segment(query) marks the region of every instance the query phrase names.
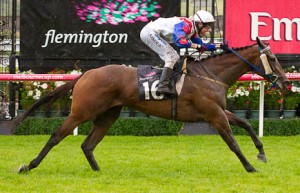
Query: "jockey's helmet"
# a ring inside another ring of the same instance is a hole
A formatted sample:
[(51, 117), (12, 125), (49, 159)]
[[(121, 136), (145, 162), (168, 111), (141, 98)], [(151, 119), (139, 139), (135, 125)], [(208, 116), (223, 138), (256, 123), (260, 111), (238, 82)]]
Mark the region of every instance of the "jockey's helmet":
[(193, 17), (194, 22), (202, 22), (205, 26), (205, 24), (208, 25), (212, 25), (215, 21), (214, 16), (210, 13), (208, 11), (202, 10), (200, 10), (196, 12)]

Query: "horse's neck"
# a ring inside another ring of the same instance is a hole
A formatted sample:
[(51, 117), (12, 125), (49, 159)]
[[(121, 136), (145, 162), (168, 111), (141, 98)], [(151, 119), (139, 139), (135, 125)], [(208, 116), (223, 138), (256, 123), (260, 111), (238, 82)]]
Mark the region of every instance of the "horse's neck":
[[(237, 81), (240, 76), (244, 74), (248, 71), (249, 67), (246, 63), (232, 53), (228, 53), (230, 54), (225, 54), (221, 56), (218, 56), (214, 58), (210, 58), (200, 62), (201, 67), (196, 70), (197, 71), (202, 75), (206, 75), (217, 80), (227, 84), (230, 85)], [(256, 49), (256, 48), (252, 46), (253, 47), (246, 48), (237, 52), (244, 58), (252, 63), (255, 63), (259, 53)]]

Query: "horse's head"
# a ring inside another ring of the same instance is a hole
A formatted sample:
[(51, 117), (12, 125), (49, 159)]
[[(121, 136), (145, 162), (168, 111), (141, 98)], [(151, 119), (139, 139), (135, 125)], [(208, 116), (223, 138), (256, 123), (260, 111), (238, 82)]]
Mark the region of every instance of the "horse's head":
[(262, 73), (258, 72), (258, 74), (262, 76), (268, 81), (276, 83), (277, 86), (283, 91), (288, 89), (289, 81), (284, 72), (278, 60), (271, 50), (270, 47), (263, 42), (257, 37), (257, 41), (258, 45), (260, 48), (261, 56), (265, 54), (265, 56), (260, 59), (256, 65), (261, 69), (264, 69), (265, 73)]

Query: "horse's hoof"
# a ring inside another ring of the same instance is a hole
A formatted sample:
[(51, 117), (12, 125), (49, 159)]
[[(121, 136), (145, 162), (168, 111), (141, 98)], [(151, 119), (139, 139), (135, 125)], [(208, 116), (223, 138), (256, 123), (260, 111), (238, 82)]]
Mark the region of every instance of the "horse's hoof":
[(256, 170), (256, 169), (252, 167), (253, 168), (247, 168), (246, 171), (250, 173), (258, 172), (258, 170)]
[(263, 154), (258, 154), (258, 156), (257, 156), (259, 160), (265, 163), (267, 163), (267, 160), (265, 155)]
[(27, 166), (23, 164), (23, 165), (20, 166), (19, 170), (19, 174), (28, 172), (29, 170), (28, 166)]

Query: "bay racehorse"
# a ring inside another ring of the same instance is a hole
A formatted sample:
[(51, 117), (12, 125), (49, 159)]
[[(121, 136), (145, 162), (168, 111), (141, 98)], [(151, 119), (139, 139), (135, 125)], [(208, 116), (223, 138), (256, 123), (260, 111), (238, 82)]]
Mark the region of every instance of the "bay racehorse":
[[(255, 71), (269, 81), (276, 82), (282, 91), (287, 90), (288, 80), (283, 71), (279, 62), (268, 46), (257, 38), (257, 44), (235, 49), (229, 49), (232, 51), (217, 56), (198, 61), (194, 61), (188, 65), (189, 72), (186, 76), (181, 93), (177, 99), (177, 113), (176, 120), (186, 122), (193, 122), (204, 121), (210, 123), (218, 132), (233, 153), (234, 152), (248, 173), (257, 171), (247, 160), (241, 151), (233, 135), (230, 125), (238, 125), (244, 128), (248, 132), (259, 151), (258, 158), (266, 163), (266, 158), (263, 146), (248, 122), (240, 118), (226, 110), (226, 94), (229, 86), (236, 82), (240, 76), (249, 71)], [(71, 134), (75, 127), (87, 121), (92, 121), (93, 125), (90, 133), (82, 144), (81, 147), (92, 169), (96, 171), (100, 170), (94, 156), (93, 152), (98, 143), (103, 139), (108, 130), (117, 119), (123, 106), (127, 106), (138, 110), (147, 114), (171, 120), (172, 116), (171, 108), (172, 100), (149, 101), (141, 101), (138, 96), (138, 91), (137, 68), (118, 65), (108, 65), (100, 68), (89, 70), (80, 77), (60, 87), (33, 104), (31, 108), (22, 116), (15, 119), (16, 124), (23, 120), (30, 112), (34, 110), (40, 105), (50, 101), (53, 101), (66, 94), (73, 89), (73, 96), (70, 114), (59, 128), (53, 133), (48, 141), (37, 157), (30, 162), (29, 165), (21, 165), (19, 172), (25, 172), (37, 167), (45, 157), (51, 149), (67, 136)], [(260, 56), (262, 52), (266, 54), (268, 60), (272, 71), (272, 76), (265, 74), (263, 65)]]

